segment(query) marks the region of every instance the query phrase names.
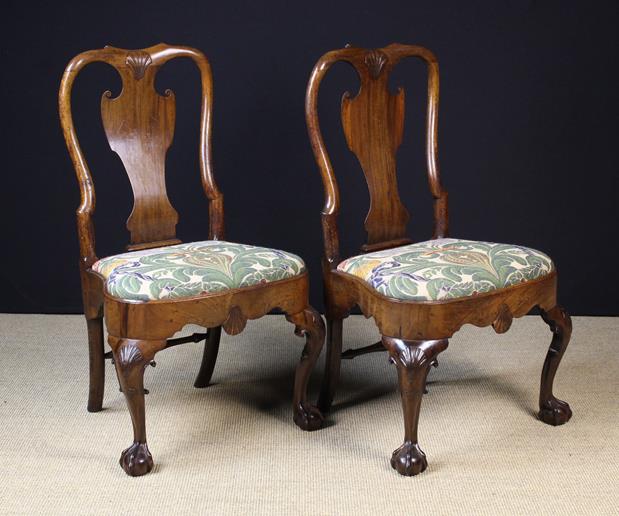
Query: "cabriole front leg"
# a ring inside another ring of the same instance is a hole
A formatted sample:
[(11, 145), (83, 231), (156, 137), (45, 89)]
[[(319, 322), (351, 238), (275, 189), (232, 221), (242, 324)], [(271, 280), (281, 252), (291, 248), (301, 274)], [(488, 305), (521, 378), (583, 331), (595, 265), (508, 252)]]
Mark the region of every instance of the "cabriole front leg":
[(307, 388), (310, 375), (314, 368), (324, 343), (325, 329), (323, 321), (319, 313), (314, 309), (310, 307), (296, 314), (287, 315), (286, 319), (295, 325), (295, 333), (299, 336), (306, 336), (306, 342), (300, 361), (296, 368), (294, 386), (293, 401), (294, 423), (305, 431), (312, 431), (321, 428), (323, 423), (323, 415), (317, 407), (309, 403), (307, 399)]
[(116, 368), (122, 391), (124, 393), (131, 417), (134, 435), (133, 444), (122, 452), (119, 463), (125, 472), (131, 476), (140, 476), (149, 472), (153, 466), (153, 460), (148, 448), (146, 439), (144, 389), (143, 377), (145, 368), (151, 363), (156, 352), (166, 346), (166, 340), (150, 341), (118, 338), (110, 335), (108, 341), (112, 349)]
[(541, 311), (541, 315), (544, 321), (550, 326), (553, 336), (544, 364), (542, 372), (539, 403), (540, 407), (539, 417), (543, 422), (555, 426), (566, 423), (572, 417), (572, 411), (567, 403), (554, 397), (553, 392), (553, 383), (555, 375), (563, 355), (568, 345), (571, 336), (572, 326), (571, 319), (565, 310), (560, 307), (556, 306), (548, 311)]
[(405, 432), (403, 444), (392, 453), (391, 464), (401, 475), (410, 476), (416, 475), (424, 471), (427, 466), (426, 456), (419, 446), (417, 433), (421, 402), (429, 369), (435, 361), (438, 354), (446, 349), (448, 345), (448, 340), (410, 341), (383, 336), (382, 341), (389, 353), (391, 362), (395, 364), (397, 368), (403, 408)]

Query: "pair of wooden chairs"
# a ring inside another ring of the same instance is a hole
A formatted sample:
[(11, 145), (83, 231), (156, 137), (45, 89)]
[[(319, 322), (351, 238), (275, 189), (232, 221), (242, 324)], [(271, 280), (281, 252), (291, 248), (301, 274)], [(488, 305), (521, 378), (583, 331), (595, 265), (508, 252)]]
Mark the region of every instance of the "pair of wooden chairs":
[[(438, 65), (432, 53), (423, 47), (394, 44), (376, 51), (349, 47), (325, 54), (316, 64), (307, 89), (306, 112), (309, 135), (324, 185), (326, 200), (322, 213), (324, 240), (323, 276), (325, 289), (327, 329), (326, 371), (317, 408), (307, 400), (307, 383), (325, 341), (325, 327), (320, 315), (308, 303), (308, 276), (302, 259), (288, 252), (224, 241), (223, 197), (214, 180), (211, 163), (212, 76), (208, 59), (196, 49), (161, 44), (142, 50), (126, 50), (109, 47), (79, 54), (66, 67), (59, 94), (60, 121), (80, 185), (81, 202), (77, 212), (83, 302), (88, 329), (90, 361), (89, 412), (102, 410), (105, 358), (112, 358), (133, 420), (134, 443), (121, 453), (120, 464), (129, 475), (144, 475), (154, 466), (146, 441), (143, 373), (158, 351), (186, 342), (207, 342), (195, 387), (207, 387), (214, 370), (222, 328), (232, 336), (242, 331), (248, 319), (257, 319), (278, 307), (307, 341), (296, 371), (293, 396), (294, 423), (306, 431), (319, 429), (336, 393), (341, 358), (386, 349), (398, 371), (405, 423), (404, 443), (392, 455), (391, 464), (401, 475), (415, 475), (426, 469), (427, 461), (417, 439), (419, 411), (428, 371), (448, 344), (448, 340), (463, 324), (492, 325), (498, 334), (508, 330), (512, 320), (538, 306), (554, 335), (542, 372), (539, 419), (551, 425), (563, 424), (572, 416), (568, 405), (552, 396), (553, 379), (572, 332), (570, 318), (556, 303), (557, 275), (552, 261), (543, 253), (524, 247), (447, 238), (447, 194), (440, 183), (437, 159)], [(77, 138), (71, 115), (71, 91), (76, 75), (92, 61), (111, 64), (122, 77), (122, 92), (116, 97), (105, 91), (101, 101), (102, 122), (111, 147), (121, 158), (133, 188), (134, 206), (126, 225), (132, 237), (126, 253), (100, 259), (96, 256), (93, 220), (95, 195), (92, 177)], [(164, 174), (165, 156), (174, 132), (175, 100), (169, 89), (162, 97), (153, 86), (159, 67), (176, 57), (188, 57), (199, 67), (202, 84), (200, 144), (200, 173), (209, 205), (209, 232), (207, 241), (182, 243), (176, 238), (177, 213), (167, 197)], [(362, 165), (372, 203), (364, 225), (369, 238), (360, 255), (341, 260), (337, 224), (339, 197), (336, 179), (319, 129), (317, 109), (318, 90), (325, 73), (339, 60), (353, 65), (362, 83), (356, 96), (343, 95), (342, 118), (347, 143)], [(407, 212), (398, 195), (395, 155), (403, 135), (404, 93), (390, 94), (387, 81), (394, 66), (405, 57), (419, 57), (428, 65), (427, 141), (428, 176), (434, 201), (434, 239), (414, 244), (406, 237)], [(342, 354), (342, 321), (356, 305), (377, 323), (383, 341)], [(176, 339), (172, 336), (190, 322), (207, 328), (207, 332)], [(104, 353), (104, 315), (111, 353)]]

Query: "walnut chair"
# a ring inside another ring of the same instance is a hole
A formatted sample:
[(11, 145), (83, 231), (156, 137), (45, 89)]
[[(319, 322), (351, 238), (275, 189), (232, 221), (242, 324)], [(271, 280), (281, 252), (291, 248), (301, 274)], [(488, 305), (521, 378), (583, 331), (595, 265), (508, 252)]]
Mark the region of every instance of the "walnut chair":
[[(428, 462), (418, 443), (417, 430), (421, 402), (429, 369), (437, 364), (437, 356), (447, 348), (449, 338), (463, 325), (492, 326), (497, 333), (507, 332), (514, 317), (525, 316), (533, 307), (539, 307), (543, 319), (551, 327), (553, 338), (542, 370), (539, 419), (550, 425), (564, 424), (571, 416), (569, 405), (553, 396), (553, 379), (570, 338), (571, 322), (567, 313), (557, 305), (557, 272), (550, 258), (538, 251), (520, 246), (447, 238), (448, 226), (447, 193), (441, 185), (437, 159), (437, 131), (439, 88), (438, 64), (434, 55), (424, 47), (393, 44), (376, 50), (348, 47), (326, 53), (316, 64), (308, 84), (306, 99), (306, 117), (310, 140), (323, 181), (326, 199), (322, 213), (324, 244), (323, 273), (326, 303), (327, 335), (326, 369), (319, 402), (320, 409), (325, 412), (330, 409), (339, 378), (341, 359), (386, 349), (397, 369), (404, 415), (404, 443), (392, 454), (391, 465), (402, 475), (413, 476), (425, 470)], [(361, 248), (362, 254), (341, 260), (337, 222), (340, 201), (337, 182), (319, 127), (317, 102), (321, 81), (331, 66), (341, 60), (353, 66), (361, 81), (356, 96), (344, 93), (341, 106), (342, 123), (348, 146), (358, 159), (369, 189), (370, 209), (364, 222), (369, 241)], [(426, 153), (429, 184), (434, 201), (434, 229), (432, 241), (413, 243), (406, 235), (408, 213), (400, 200), (396, 177), (396, 153), (403, 135), (404, 91), (400, 88), (394, 95), (389, 92), (388, 81), (393, 67), (406, 57), (418, 57), (427, 64), (428, 77)], [(354, 306), (358, 306), (366, 317), (373, 317), (382, 336), (381, 343), (342, 352), (342, 322)]]
[[(154, 465), (146, 441), (143, 373), (158, 351), (186, 342), (206, 341), (202, 364), (195, 383), (196, 388), (209, 385), (218, 352), (221, 328), (231, 335), (241, 333), (248, 319), (256, 319), (277, 308), (283, 311), (300, 336), (306, 335), (306, 345), (296, 370), (293, 399), (294, 422), (303, 430), (315, 430), (322, 425), (322, 413), (307, 401), (307, 382), (324, 342), (324, 322), (308, 301), (308, 275), (302, 260), (292, 253), (224, 241), (223, 197), (214, 180), (211, 163), (212, 79), (210, 64), (202, 53), (192, 48), (161, 44), (142, 50), (127, 50), (109, 47), (85, 52), (71, 60), (64, 73), (59, 93), (59, 108), (62, 128), (80, 186), (81, 202), (77, 211), (82, 292), (89, 339), (90, 370), (89, 411), (101, 411), (104, 385), (104, 358), (112, 358), (133, 421), (134, 443), (121, 453), (120, 464), (128, 475), (136, 476), (148, 473)], [(126, 225), (132, 238), (126, 253), (97, 259), (92, 215), (95, 208), (95, 193), (92, 177), (77, 138), (71, 114), (71, 92), (75, 78), (84, 67), (93, 62), (107, 63), (116, 69), (122, 80), (122, 91), (116, 98), (107, 90), (100, 101), (104, 129), (111, 148), (120, 156), (130, 180), (134, 197), (134, 206)], [(199, 161), (202, 184), (209, 203), (209, 232), (207, 241), (182, 243), (176, 237), (177, 213), (168, 200), (165, 184), (165, 156), (173, 138), (175, 119), (175, 97), (169, 89), (162, 96), (154, 88), (155, 75), (169, 59), (190, 58), (199, 70), (202, 84), (199, 149)], [(191, 322), (209, 329), (189, 337), (170, 339), (175, 333)], [(103, 342), (103, 318), (106, 324), (111, 353), (106, 357)]]

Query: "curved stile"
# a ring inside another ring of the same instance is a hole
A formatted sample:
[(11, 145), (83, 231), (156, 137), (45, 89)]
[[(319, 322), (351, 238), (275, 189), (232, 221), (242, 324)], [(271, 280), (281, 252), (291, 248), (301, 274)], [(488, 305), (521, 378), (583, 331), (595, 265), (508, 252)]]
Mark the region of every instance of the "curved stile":
[(405, 233), (409, 216), (400, 199), (396, 176), (396, 153), (402, 139), (404, 118), (404, 92), (400, 87), (394, 95), (389, 92), (388, 81), (391, 71), (404, 58), (417, 57), (427, 64), (426, 161), (429, 186), (434, 202), (434, 240), (448, 235), (448, 195), (441, 183), (438, 162), (438, 142), (439, 70), (437, 60), (433, 53), (420, 46), (392, 44), (381, 49), (365, 49), (349, 47), (324, 54), (314, 67), (307, 87), (305, 108), (309, 137), (324, 187), (325, 202), (321, 213), (324, 243), (323, 275), (327, 318), (327, 351), (326, 368), (319, 403), (321, 410), (329, 411), (340, 375), (341, 359), (378, 351), (381, 343), (342, 352), (342, 324), (352, 308), (358, 306), (366, 317), (372, 317), (382, 335), (382, 343), (398, 370), (405, 422), (405, 443), (393, 453), (391, 464), (401, 475), (415, 475), (427, 468), (427, 461), (417, 442), (417, 428), (422, 394), (430, 366), (438, 364), (436, 356), (447, 348), (447, 340), (465, 324), (492, 326), (497, 333), (507, 332), (514, 318), (523, 316), (537, 305), (555, 335), (543, 369), (540, 396), (540, 419), (549, 424), (563, 424), (572, 415), (569, 406), (552, 395), (552, 385), (554, 376), (571, 334), (571, 323), (567, 314), (556, 306), (557, 271), (553, 270), (542, 277), (467, 297), (421, 301), (396, 299), (382, 294), (361, 278), (337, 269), (341, 261), (337, 221), (340, 201), (337, 181), (320, 129), (318, 115), (318, 95), (321, 82), (332, 65), (341, 61), (350, 64), (359, 75), (360, 89), (353, 98), (347, 91), (342, 98), (342, 124), (349, 149), (356, 155), (365, 176), (370, 196), (370, 207), (365, 222), (368, 239), (361, 251), (366, 252), (399, 247), (412, 242)]
[[(96, 412), (102, 408), (104, 373), (103, 333), (103, 312), (117, 373), (133, 421), (134, 443), (121, 454), (120, 463), (127, 474), (134, 476), (147, 474), (154, 465), (146, 441), (143, 373), (158, 351), (182, 343), (206, 340), (207, 346), (195, 386), (206, 387), (209, 383), (217, 356), (221, 329), (232, 335), (240, 333), (248, 319), (256, 319), (279, 307), (286, 314), (300, 335), (306, 336), (307, 342), (295, 375), (293, 402), (294, 422), (303, 430), (316, 430), (322, 425), (322, 415), (307, 399), (308, 380), (324, 343), (324, 326), (320, 317), (309, 305), (308, 274), (302, 271), (290, 278), (216, 293), (202, 293), (198, 296), (136, 302), (114, 297), (105, 291), (103, 278), (91, 269), (97, 260), (93, 219), (96, 201), (92, 176), (77, 137), (71, 113), (71, 92), (76, 77), (86, 65), (96, 62), (106, 63), (116, 69), (122, 80), (122, 90), (116, 98), (107, 90), (101, 98), (101, 116), (110, 147), (120, 156), (130, 181), (134, 196), (134, 207), (126, 223), (131, 235), (130, 250), (164, 247), (181, 242), (176, 238), (177, 213), (168, 199), (165, 183), (165, 155), (173, 139), (175, 119), (175, 98), (169, 89), (161, 96), (154, 88), (155, 76), (162, 65), (175, 58), (190, 58), (199, 69), (202, 89), (200, 124), (199, 161), (202, 186), (209, 201), (209, 240), (224, 239), (224, 210), (223, 197), (216, 184), (212, 170), (211, 147), (213, 83), (210, 65), (203, 53), (190, 47), (159, 44), (146, 49), (128, 50), (111, 47), (84, 52), (71, 60), (64, 73), (59, 92), (59, 108), (62, 128), (80, 187), (81, 201), (77, 210), (78, 232), (80, 244), (80, 270), (85, 313), (88, 323), (90, 358), (90, 389), (88, 409)], [(175, 339), (169, 338), (189, 323), (203, 325), (209, 331)]]

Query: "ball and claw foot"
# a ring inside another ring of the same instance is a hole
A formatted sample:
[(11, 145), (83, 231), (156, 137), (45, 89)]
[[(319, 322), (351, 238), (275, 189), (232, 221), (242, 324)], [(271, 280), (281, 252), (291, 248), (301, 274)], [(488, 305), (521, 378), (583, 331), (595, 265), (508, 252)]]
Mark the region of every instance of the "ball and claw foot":
[(141, 476), (146, 474), (152, 470), (153, 466), (153, 460), (146, 443), (133, 442), (134, 444), (122, 452), (119, 462), (124, 471), (131, 476)]
[(572, 411), (567, 403), (556, 398), (552, 397), (551, 399), (544, 402), (538, 415), (539, 419), (549, 425), (556, 426), (566, 423), (572, 417)]
[(391, 460), (391, 465), (400, 475), (407, 476), (414, 476), (424, 471), (427, 467), (427, 460), (425, 454), (420, 448), (418, 444), (408, 441), (393, 452)]
[(323, 426), (324, 420), (323, 415), (317, 407), (309, 404), (300, 403), (294, 413), (294, 421), (297, 426), (303, 430), (308, 431), (314, 431), (319, 429)]

